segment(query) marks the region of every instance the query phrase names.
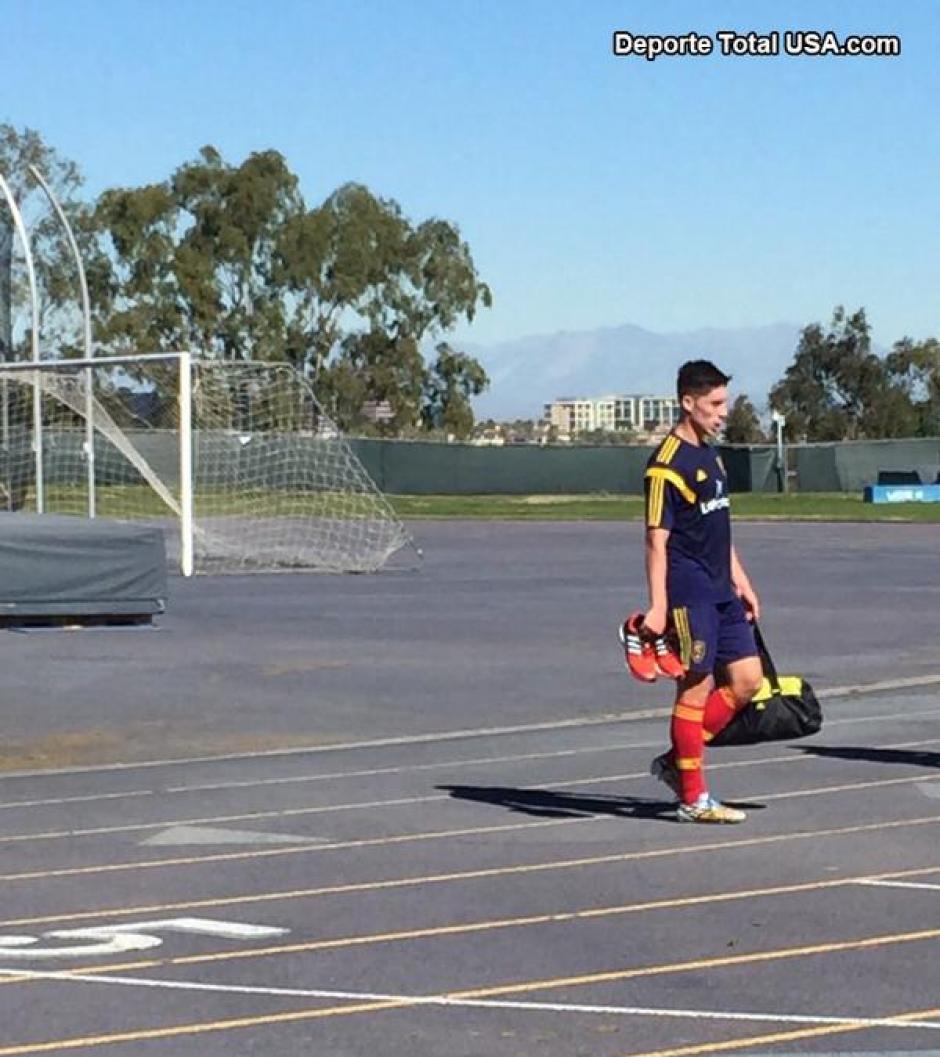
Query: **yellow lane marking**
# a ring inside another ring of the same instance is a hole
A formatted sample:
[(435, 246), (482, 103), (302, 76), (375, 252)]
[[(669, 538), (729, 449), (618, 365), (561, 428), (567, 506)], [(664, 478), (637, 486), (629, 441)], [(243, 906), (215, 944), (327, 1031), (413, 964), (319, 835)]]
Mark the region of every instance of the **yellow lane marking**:
[(890, 786), (895, 785), (936, 783), (940, 780), (932, 775), (922, 775), (917, 776), (857, 782), (798, 790), (789, 793), (757, 794), (758, 798), (764, 800), (792, 799), (808, 796)]
[[(393, 879), (185, 901), (0, 920), (1, 928), (128, 916), (177, 910), (215, 908), (248, 903), (268, 902), (444, 883), (572, 869), (688, 854), (694, 854), (825, 837), (831, 837), (940, 823), (940, 814), (918, 819), (906, 819), (841, 828), (805, 831), (744, 839), (738, 838), (704, 844), (556, 861)], [(939, 871), (940, 865), (904, 871), (863, 875), (875, 879), (912, 876)], [(846, 879), (835, 879), (817, 884), (834, 886), (854, 882)]]
[(903, 943), (916, 942), (940, 937), (940, 928), (904, 933), (887, 934), (856, 939), (756, 952), (634, 968), (604, 971), (568, 977), (538, 980), (448, 993), (449, 998), (480, 998), (614, 982), (630, 979), (696, 971), (848, 951), (868, 949)]
[[(77, 796), (0, 801), (0, 811), (15, 810), (36, 807), (155, 797), (167, 795), (241, 789), (255, 789), (277, 785), (305, 784), (372, 776), (452, 769), (456, 767), (485, 766), (502, 763), (555, 759), (597, 753), (625, 752), (656, 747), (658, 742), (629, 742), (617, 744), (592, 745), (566, 750), (449, 760), (432, 763), (286, 777), (170, 786), (159, 789), (143, 789)], [(785, 762), (789, 763), (820, 762), (822, 757), (787, 753), (782, 755), (711, 764), (711, 770), (758, 766), (766, 763)], [(940, 737), (881, 745), (882, 749), (917, 747), (936, 743)], [(630, 718), (657, 718), (670, 716), (671, 709), (664, 708), (632, 713)], [(829, 720), (826, 727), (848, 723), (858, 724), (858, 719)], [(648, 778), (648, 769), (631, 773), (630, 778)], [(833, 688), (817, 691), (817, 697), (834, 696)], [(905, 718), (937, 713), (937, 711), (905, 713)], [(886, 717), (870, 717), (874, 722)], [(940, 675), (932, 681), (940, 682)]]
[[(167, 964), (188, 964), (345, 948), (381, 943), (441, 937), (547, 924), (560, 924), (662, 909), (669, 909), (777, 895), (782, 895), (843, 886), (855, 881), (841, 880), (830, 882), (812, 882), (727, 893), (720, 893), (574, 911), (565, 911), (514, 918), (483, 921), (347, 937), (208, 954), (182, 956), (168, 960)], [(940, 936), (939, 929), (931, 931)]]
[[(344, 938), (281, 946), (276, 948), (221, 952), (215, 954), (179, 957), (174, 959), (152, 959), (117, 965), (91, 966), (71, 971), (76, 974), (104, 974), (157, 968), (171, 964), (189, 964), (277, 954), (298, 953), (387, 942), (426, 938), (540, 924), (554, 924), (621, 914), (667, 909), (832, 888), (855, 884), (866, 877), (860, 876), (821, 882), (812, 882), (699, 896), (684, 897), (620, 906), (541, 915), (521, 918), (472, 923), (462, 926), (450, 926)], [(940, 867), (933, 866), (872, 876), (877, 877), (905, 877), (937, 872)], [(40, 977), (0, 977), (0, 984), (5, 986), (42, 981)]]
[[(451, 999), (484, 998), (648, 976), (723, 967), (769, 960), (860, 949), (931, 938), (940, 935), (940, 928), (920, 932), (870, 937), (860, 940), (794, 948), (655, 966), (520, 983), (446, 993), (443, 997)], [(88, 1036), (21, 1044), (0, 1048), (0, 1057), (106, 1045), (207, 1033), (378, 1011), (415, 1005), (421, 1002), (420, 998), (380, 1001), (180, 1025), (106, 1035)], [(694, 1054), (737, 1048), (773, 1038), (783, 1041), (799, 1037), (811, 1037), (867, 1029), (871, 1024), (851, 1023), (810, 1028), (775, 1035), (630, 1055), (630, 1057), (690, 1057)], [(939, 1008), (896, 1015), (890, 1019), (913, 1022), (940, 1014)]]
[[(745, 1046), (770, 1045), (777, 1042), (793, 1042), (797, 1039), (819, 1038), (824, 1035), (837, 1035), (841, 1033), (862, 1032), (867, 1028), (871, 1030), (872, 1025), (861, 1022), (857, 1023), (836, 1024), (823, 1027), (801, 1027), (792, 1032), (777, 1032), (772, 1035), (753, 1035), (743, 1039), (734, 1039), (724, 1042), (704, 1042), (700, 1045), (680, 1046), (670, 1050), (648, 1050), (644, 1053), (624, 1054), (620, 1057), (695, 1057), (699, 1054), (725, 1053), (730, 1050), (743, 1050)], [(936, 1009), (923, 1009), (916, 1013), (899, 1014), (891, 1020), (906, 1020), (912, 1023), (940, 1011)]]
[[(168, 819), (157, 822), (127, 824), (77, 829), (27, 832), (0, 835), (0, 843), (17, 843), (136, 832), (167, 829), (176, 826), (188, 826), (276, 818), (285, 818), (381, 808), (390, 808), (451, 801), (455, 798), (450, 793), (437, 794), (305, 807), (259, 811), (237, 814)], [(648, 777), (648, 771), (644, 771), (582, 777), (550, 783), (553, 790), (617, 782)], [(854, 786), (826, 786), (773, 794), (774, 798), (823, 794), (828, 792), (871, 785), (924, 781), (923, 775), (886, 780), (881, 783), (875, 781), (858, 783)], [(545, 782), (520, 786), (521, 791), (544, 789)], [(297, 838), (294, 844), (302, 843), (303, 838)], [(791, 757), (782, 757), (789, 762)]]
[(596, 817), (583, 817), (545, 820), (530, 822), (403, 834), (387, 837), (367, 838), (326, 844), (322, 843), (250, 851), (138, 861), (131, 861), (83, 867), (73, 867), (0, 874), (1, 882), (21, 881), (177, 866), (198, 865), (222, 862), (250, 860), (288, 855), (308, 854), (354, 848), (387, 846), (412, 842), (488, 834), (596, 821)]
[[(216, 954), (187, 956), (186, 962), (212, 961), (229, 957), (245, 957), (332, 949), (378, 943), (434, 937), (543, 924), (556, 924), (665, 909), (672, 909), (749, 899), (831, 889), (876, 881), (925, 875), (940, 872), (940, 866), (933, 866), (875, 874), (866, 874), (821, 881), (804, 882), (658, 900), (569, 911), (561, 911), (503, 919), (496, 919), (338, 938)], [(37, 918), (0, 923), (4, 926), (62, 921), (62, 916), (41, 921)], [(190, 903), (156, 908), (138, 908), (138, 912), (190, 908)], [(257, 897), (244, 897), (246, 902), (283, 898), (277, 893)], [(291, 894), (299, 898), (310, 893), (323, 894), (324, 889)], [(71, 919), (104, 916), (91, 913), (74, 915)], [(6, 983), (19, 982), (16, 978), (0, 981)], [(198, 906), (216, 905), (214, 900)], [(116, 970), (111, 966), (103, 968), (110, 972)]]
[[(675, 898), (575, 911), (565, 911), (505, 919), (499, 919), (398, 931), (277, 945), (265, 948), (253, 948), (149, 960), (117, 966), (99, 966), (72, 970), (77, 973), (95, 972), (106, 973), (172, 965), (194, 964), (346, 948), (383, 943), (471, 934), (515, 927), (530, 927), (536, 925), (557, 924), (666, 909), (670, 909), (844, 887), (869, 878), (904, 877), (936, 872), (940, 867), (935, 865), (911, 870), (819, 881)], [(7, 986), (33, 982), (41, 978), (10, 977), (0, 980), (0, 984)], [(921, 938), (922, 933), (912, 933), (913, 938)], [(648, 970), (639, 970), (641, 976)]]
[[(621, 1055), (621, 1057), (696, 1057), (696, 1055), (728, 1051), (758, 1045), (767, 1045), (807, 1038), (872, 1029), (872, 1025), (861, 1022), (811, 1028), (797, 1029), (791, 1031), (681, 1047)], [(940, 1014), (940, 1009), (929, 1009), (893, 1015), (889, 1019), (897, 1022), (899, 1026), (907, 1023), (916, 1028), (916, 1021)]]
[[(226, 861), (236, 861), (371, 846), (382, 846), (414, 840), (427, 840), (453, 836), (473, 835), (544, 826), (597, 821), (595, 816), (476, 828), (402, 835), (314, 845), (302, 844), (267, 849), (116, 863), (82, 867), (70, 867), (0, 874), (0, 880), (5, 882), (166, 867), (197, 865)], [(808, 762), (814, 757), (785, 754), (752, 760), (738, 761), (711, 765), (711, 771), (754, 766), (779, 762)], [(552, 784), (552, 789), (648, 777), (648, 770), (617, 775), (578, 779)], [(790, 793), (753, 794), (764, 799), (817, 795), (848, 790), (849, 786), (834, 786), (794, 791)], [(920, 778), (888, 779), (888, 783), (930, 781), (929, 776)], [(903, 742), (887, 748), (933, 743), (937, 738), (919, 742)], [(873, 782), (854, 787), (865, 787), (879, 783)], [(426, 799), (450, 799), (446, 796)]]
[[(174, 866), (198, 865), (226, 861), (239, 861), (287, 855), (306, 854), (352, 848), (387, 846), (414, 841), (439, 839), (455, 836), (476, 835), (575, 823), (595, 822), (599, 819), (594, 815), (586, 817), (555, 819), (487, 827), (479, 827), (326, 843), (311, 845), (304, 844), (246, 852), (234, 852), (79, 867), (56, 868), (47, 870), (0, 874), (0, 881), (34, 880), (53, 877), (83, 875)], [(752, 794), (767, 799), (819, 795), (853, 789), (903, 783), (911, 784), (931, 780), (922, 776), (910, 778), (892, 779), (857, 784), (805, 789), (782, 794)], [(584, 785), (623, 780), (645, 776), (646, 772), (607, 776), (593, 779), (579, 779), (553, 784), (553, 788)], [(788, 757), (772, 758), (768, 762), (788, 759)], [(743, 761), (747, 766), (762, 761)], [(743, 764), (719, 765), (720, 766), (739, 766)]]
[(234, 1019), (176, 1025), (162, 1028), (136, 1030), (107, 1035), (87, 1036), (20, 1044), (0, 1048), (0, 1057), (18, 1057), (22, 1055), (73, 1049), (77, 1049), (194, 1035), (275, 1024), (279, 1024), (395, 1008), (414, 1004), (407, 1000), (360, 1003), (345, 1006), (311, 1009), (260, 1016), (243, 1017)]

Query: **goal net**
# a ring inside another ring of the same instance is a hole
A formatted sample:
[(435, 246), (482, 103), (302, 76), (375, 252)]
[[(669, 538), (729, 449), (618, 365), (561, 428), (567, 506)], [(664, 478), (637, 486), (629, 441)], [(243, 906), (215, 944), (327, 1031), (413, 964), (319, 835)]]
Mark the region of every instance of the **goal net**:
[(318, 403), (306, 379), (290, 365), (250, 362), (200, 361), (183, 353), (0, 365), (0, 509), (153, 520), (165, 527), (170, 558), (178, 560), (184, 573), (299, 569), (374, 572), (411, 538), (350, 447)]

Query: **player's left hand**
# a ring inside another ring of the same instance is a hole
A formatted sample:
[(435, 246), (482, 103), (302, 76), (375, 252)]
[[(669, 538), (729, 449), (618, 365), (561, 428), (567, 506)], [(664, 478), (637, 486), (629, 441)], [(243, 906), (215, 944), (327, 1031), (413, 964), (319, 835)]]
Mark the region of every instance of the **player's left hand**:
[(745, 608), (748, 618), (752, 622), (756, 622), (760, 616), (760, 602), (756, 593), (750, 584), (739, 586), (737, 591), (738, 596)]

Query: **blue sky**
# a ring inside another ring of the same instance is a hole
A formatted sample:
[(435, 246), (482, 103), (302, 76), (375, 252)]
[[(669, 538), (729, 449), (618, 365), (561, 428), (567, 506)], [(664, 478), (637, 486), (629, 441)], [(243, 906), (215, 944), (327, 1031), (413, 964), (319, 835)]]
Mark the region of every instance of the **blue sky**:
[[(632, 323), (660, 331), (828, 320), (834, 305), (866, 306), (878, 343), (940, 334), (940, 121), (940, 6), (927, 0), (881, 3), (642, 2), (599, 0), (359, 0), (349, 5), (330, 0), (0, 0), (3, 26), (0, 120), (38, 129), (51, 144), (81, 165), (90, 195), (107, 187), (159, 181), (208, 142), (235, 163), (254, 150), (278, 148), (298, 175), (307, 201), (313, 205), (346, 180), (362, 181), (380, 195), (395, 198), (414, 221), (438, 214), (459, 224), (496, 304), (456, 337), (486, 343), (530, 334)], [(645, 33), (810, 29), (901, 35), (900, 58), (662, 58), (653, 63), (611, 55), (614, 29)]]

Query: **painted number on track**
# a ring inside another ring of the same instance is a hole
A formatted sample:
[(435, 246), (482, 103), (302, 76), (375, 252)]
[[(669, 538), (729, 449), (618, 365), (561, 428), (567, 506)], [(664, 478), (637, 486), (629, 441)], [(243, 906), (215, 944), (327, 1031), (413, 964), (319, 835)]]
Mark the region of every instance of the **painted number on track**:
[[(236, 940), (266, 939), (286, 934), (289, 929), (243, 924), (200, 918), (175, 918), (147, 921), (121, 925), (111, 925), (44, 932), (41, 937), (29, 935), (0, 935), (0, 959), (42, 959), (99, 956), (143, 950), (159, 946), (164, 942), (157, 933), (173, 932), (197, 934)], [(62, 942), (52, 945), (36, 945), (40, 939)]]

